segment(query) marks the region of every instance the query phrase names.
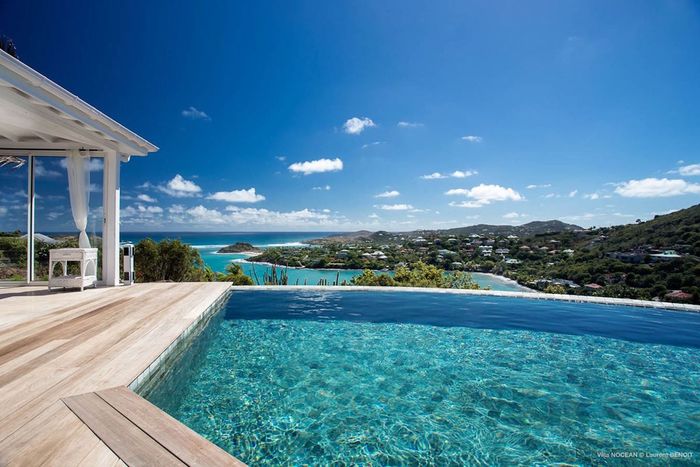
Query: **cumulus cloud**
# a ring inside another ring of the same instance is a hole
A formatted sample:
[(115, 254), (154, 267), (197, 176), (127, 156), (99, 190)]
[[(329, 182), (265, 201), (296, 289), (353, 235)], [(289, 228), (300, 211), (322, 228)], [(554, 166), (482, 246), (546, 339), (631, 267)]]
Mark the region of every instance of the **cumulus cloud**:
[(451, 177), (456, 178), (466, 178), (477, 174), (477, 172), (468, 170), (469, 171), (464, 171), (456, 170), (450, 174)]
[(157, 200), (147, 194), (139, 194), (137, 197), (138, 200), (149, 203), (153, 203)]
[(192, 181), (184, 179), (180, 174), (175, 174), (177, 175), (164, 186), (158, 186), (157, 188), (161, 191), (171, 196), (183, 198), (184, 197), (190, 197), (199, 196), (202, 190), (197, 184)]
[(467, 141), (471, 143), (478, 143), (482, 142), (482, 137), (473, 135), (469, 135), (465, 136), (462, 136), (461, 139), (465, 141)]
[(415, 122), (404, 121), (400, 121), (397, 123), (397, 127), (402, 128), (414, 128), (423, 127), (424, 125), (423, 123)]
[(420, 178), (426, 180), (431, 180), (451, 178), (465, 178), (476, 175), (479, 173), (473, 170), (467, 170), (465, 171), (457, 170), (451, 173), (447, 173), (433, 172), (433, 173), (421, 176)]
[(668, 197), (689, 194), (700, 194), (700, 184), (689, 183), (682, 179), (652, 178), (647, 178), (640, 180), (629, 180), (618, 185), (615, 190), (617, 194), (624, 197), (641, 198), (645, 198)]
[(326, 209), (319, 211), (306, 208), (304, 209), (284, 212), (255, 208), (241, 208), (237, 206), (229, 206), (223, 211), (208, 208), (202, 205), (198, 205), (185, 210), (183, 221), (196, 224), (209, 225), (236, 224), (290, 226), (315, 226), (334, 225), (338, 223), (338, 218), (333, 218)]
[(470, 201), (456, 202), (449, 203), (452, 207), (479, 208), (494, 202), (505, 201), (519, 201), (524, 199), (519, 193), (511, 188), (507, 188), (499, 185), (489, 184), (481, 184), (470, 189), (454, 189), (448, 190), (445, 194), (449, 196), (464, 196), (471, 199)]
[(600, 199), (600, 195), (597, 193), (588, 193), (590, 194), (585, 194), (582, 196), (586, 199), (592, 200), (596, 200)]
[(408, 204), (395, 204), (387, 205), (389, 204), (385, 204), (381, 205), (375, 205), (374, 207), (378, 209), (389, 211), (406, 211), (410, 210), (413, 211), (414, 209), (412, 205)]
[(696, 176), (700, 175), (700, 164), (692, 164), (684, 166), (683, 166), (678, 169), (678, 173), (682, 176)]
[(47, 168), (40, 160), (37, 160), (35, 164), (34, 171), (35, 177), (47, 178), (51, 178), (60, 177), (61, 173), (55, 170)]
[(163, 212), (162, 208), (158, 206), (146, 206), (139, 204), (137, 207), (138, 211), (141, 212), (149, 213), (154, 214), (158, 214)]
[(266, 199), (263, 195), (256, 193), (256, 189), (252, 187), (246, 190), (245, 189), (229, 191), (222, 191), (216, 192), (208, 196), (207, 199), (222, 201), (233, 203), (254, 203), (262, 201)]
[(570, 192), (569, 192), (568, 196), (571, 198), (575, 197), (578, 193), (578, 191), (579, 190), (575, 189)]
[(510, 212), (505, 214), (502, 216), (505, 220), (506, 219), (512, 220), (522, 218), (527, 216), (528, 215), (516, 212)]
[(433, 173), (421, 176), (420, 178), (422, 179), (429, 180), (442, 179), (450, 177), (446, 174), (443, 174), (439, 172), (433, 172)]
[(393, 191), (386, 191), (378, 194), (373, 197), (377, 198), (389, 198), (398, 197), (400, 194), (400, 192), (395, 190), (391, 190)]
[(194, 120), (201, 120), (210, 121), (211, 119), (205, 112), (197, 109), (191, 105), (188, 109), (182, 110), (181, 115), (186, 118)]
[(343, 126), (344, 132), (348, 134), (356, 135), (362, 133), (366, 128), (375, 127), (376, 125), (370, 118), (366, 117), (360, 118), (356, 117), (352, 117), (345, 122)]
[(331, 172), (343, 170), (343, 161), (339, 158), (332, 159), (322, 158), (323, 159), (301, 162), (297, 162), (292, 164), (287, 168), (291, 171), (297, 173), (302, 173), (305, 175), (316, 173)]

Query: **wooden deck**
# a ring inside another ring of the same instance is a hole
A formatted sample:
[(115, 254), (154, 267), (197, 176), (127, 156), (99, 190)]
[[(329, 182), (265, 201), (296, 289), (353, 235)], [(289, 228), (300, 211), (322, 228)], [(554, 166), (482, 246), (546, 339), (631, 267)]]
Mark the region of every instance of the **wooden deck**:
[(24, 287), (0, 288), (0, 465), (86, 465), (244, 465), (126, 388), (133, 381), (213, 303), (230, 288), (228, 283), (155, 283), (116, 288), (101, 288), (79, 292), (48, 293), (45, 287)]

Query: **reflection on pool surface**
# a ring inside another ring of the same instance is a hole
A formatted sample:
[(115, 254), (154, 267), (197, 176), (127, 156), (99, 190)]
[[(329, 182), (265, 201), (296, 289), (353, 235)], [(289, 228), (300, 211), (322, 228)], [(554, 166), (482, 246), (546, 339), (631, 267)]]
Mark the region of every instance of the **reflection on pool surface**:
[[(251, 465), (310, 464), (433, 464), (619, 463), (620, 459), (600, 457), (604, 453), (691, 453), (696, 462), (700, 453), (700, 314), (587, 304), (426, 293), (319, 292), (233, 292), (225, 310), (215, 318), (170, 374), (147, 398), (207, 438)], [(668, 465), (669, 459), (661, 457), (644, 460)]]

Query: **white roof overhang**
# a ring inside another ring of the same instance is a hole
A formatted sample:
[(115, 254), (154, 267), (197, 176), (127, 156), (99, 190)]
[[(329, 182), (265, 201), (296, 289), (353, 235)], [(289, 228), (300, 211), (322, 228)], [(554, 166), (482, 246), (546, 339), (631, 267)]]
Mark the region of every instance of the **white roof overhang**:
[(79, 149), (90, 151), (95, 156), (103, 156), (105, 151), (114, 151), (125, 156), (143, 156), (158, 150), (156, 146), (134, 133), (23, 63), (0, 50), (0, 155), (64, 155), (66, 150)]

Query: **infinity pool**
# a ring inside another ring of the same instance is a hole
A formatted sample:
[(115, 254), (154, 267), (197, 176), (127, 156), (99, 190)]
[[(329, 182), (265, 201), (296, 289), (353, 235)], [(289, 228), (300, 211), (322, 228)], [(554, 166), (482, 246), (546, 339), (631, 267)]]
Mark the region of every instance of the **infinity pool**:
[(250, 465), (330, 464), (403, 465), (576, 463), (615, 464), (638, 461), (666, 465), (675, 460), (691, 463), (700, 462), (700, 314), (637, 308), (561, 302), (430, 293), (237, 291), (161, 382), (145, 396), (168, 413)]

